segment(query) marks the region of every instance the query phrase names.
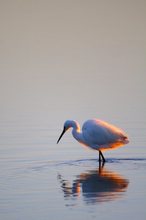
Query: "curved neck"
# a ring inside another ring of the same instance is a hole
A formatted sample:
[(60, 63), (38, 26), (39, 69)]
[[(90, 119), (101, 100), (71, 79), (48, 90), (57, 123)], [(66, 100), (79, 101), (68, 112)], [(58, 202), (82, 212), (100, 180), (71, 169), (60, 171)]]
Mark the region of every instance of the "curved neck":
[(80, 132), (80, 126), (78, 122), (73, 120), (71, 122), (70, 120), (71, 127), (72, 127), (74, 131), (79, 132)]
[(79, 142), (83, 144), (85, 144), (85, 142), (83, 138), (83, 136), (80, 129), (80, 126), (77, 122), (73, 121), (72, 122), (72, 129), (73, 127), (72, 133), (73, 137)]

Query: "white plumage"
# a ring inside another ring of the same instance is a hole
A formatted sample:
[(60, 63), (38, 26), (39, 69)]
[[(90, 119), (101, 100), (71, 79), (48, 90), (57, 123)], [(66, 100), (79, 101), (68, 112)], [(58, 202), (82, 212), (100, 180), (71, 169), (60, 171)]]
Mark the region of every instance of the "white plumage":
[(63, 135), (68, 129), (72, 127), (73, 128), (72, 133), (74, 138), (79, 142), (95, 150), (99, 150), (99, 160), (100, 162), (102, 157), (103, 162), (105, 161), (104, 157), (101, 151), (119, 147), (122, 145), (127, 144), (129, 141), (127, 135), (120, 129), (115, 126), (108, 123), (104, 121), (96, 119), (90, 119), (92, 120), (88, 120), (83, 124), (82, 131), (83, 132), (81, 132), (79, 123), (73, 120), (67, 120), (64, 124), (64, 128), (57, 142), (58, 143)]

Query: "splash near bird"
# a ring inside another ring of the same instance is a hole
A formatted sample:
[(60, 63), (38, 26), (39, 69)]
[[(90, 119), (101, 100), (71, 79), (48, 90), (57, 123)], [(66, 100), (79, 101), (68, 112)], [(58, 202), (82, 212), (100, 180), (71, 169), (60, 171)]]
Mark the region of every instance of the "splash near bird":
[(125, 144), (129, 143), (128, 136), (120, 129), (115, 126), (108, 123), (104, 121), (96, 119), (90, 119), (92, 120), (87, 120), (83, 125), (82, 129), (82, 133), (80, 127), (80, 126), (78, 122), (73, 120), (69, 120), (65, 121), (63, 130), (57, 142), (57, 144), (58, 144), (63, 135), (69, 128), (73, 128), (72, 130), (72, 134), (75, 139), (82, 144), (91, 148), (95, 150), (98, 150), (99, 154), (99, 162), (105, 162), (105, 159), (102, 153), (102, 151), (119, 147)]

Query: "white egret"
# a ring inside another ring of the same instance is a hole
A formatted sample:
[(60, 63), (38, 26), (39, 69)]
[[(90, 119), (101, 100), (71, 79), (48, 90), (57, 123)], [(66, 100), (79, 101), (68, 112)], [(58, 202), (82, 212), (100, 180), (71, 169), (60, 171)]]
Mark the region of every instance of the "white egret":
[(83, 125), (82, 129), (82, 133), (81, 131), (79, 123), (73, 120), (69, 120), (65, 121), (63, 130), (57, 142), (58, 144), (63, 135), (69, 128), (73, 128), (72, 133), (73, 137), (79, 142), (82, 144), (91, 148), (99, 151), (99, 162), (103, 161), (104, 163), (105, 159), (102, 153), (102, 150), (106, 150), (116, 148), (128, 143), (129, 143), (128, 136), (120, 129), (104, 121), (96, 119), (90, 119), (92, 120), (87, 120)]

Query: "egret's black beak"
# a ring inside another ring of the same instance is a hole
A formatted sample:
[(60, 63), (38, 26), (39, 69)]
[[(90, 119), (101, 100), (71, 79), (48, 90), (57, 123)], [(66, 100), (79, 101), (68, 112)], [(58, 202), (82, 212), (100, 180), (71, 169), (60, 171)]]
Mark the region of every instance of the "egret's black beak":
[(57, 144), (58, 144), (63, 135), (66, 131), (66, 130), (65, 126), (57, 142)]

